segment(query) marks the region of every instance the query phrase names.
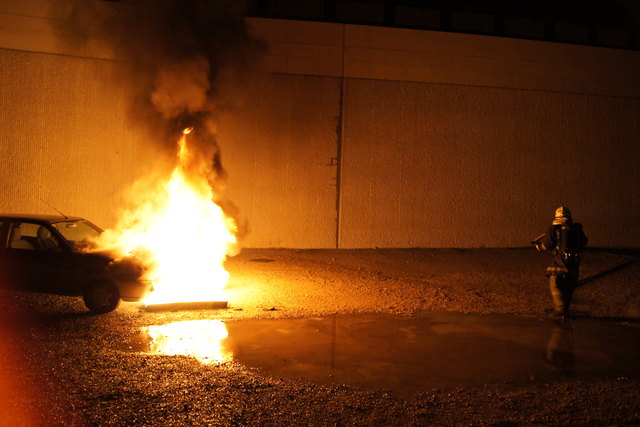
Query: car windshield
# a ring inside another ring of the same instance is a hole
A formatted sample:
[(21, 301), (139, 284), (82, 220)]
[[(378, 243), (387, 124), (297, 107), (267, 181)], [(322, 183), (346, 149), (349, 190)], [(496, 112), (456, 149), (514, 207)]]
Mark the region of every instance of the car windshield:
[(73, 245), (82, 245), (100, 234), (102, 230), (87, 221), (81, 220), (73, 220), (69, 221), (65, 221), (54, 223), (53, 225), (65, 238), (68, 241)]

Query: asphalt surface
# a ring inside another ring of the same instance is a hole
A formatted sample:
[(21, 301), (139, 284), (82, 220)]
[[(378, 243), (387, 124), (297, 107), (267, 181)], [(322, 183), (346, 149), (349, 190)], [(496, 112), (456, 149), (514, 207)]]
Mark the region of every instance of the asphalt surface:
[[(377, 389), (348, 384), (320, 384), (306, 379), (274, 376), (233, 359), (205, 364), (191, 357), (152, 354), (137, 347), (137, 339), (149, 326), (189, 320), (300, 319), (338, 315), (374, 314), (410, 317), (433, 312), (501, 314), (507, 319), (544, 318), (551, 304), (544, 272), (548, 257), (527, 249), (494, 249), (448, 250), (376, 250), (344, 251), (246, 250), (226, 263), (232, 277), (228, 287), (229, 308), (221, 310), (148, 313), (135, 304), (122, 304), (115, 312), (100, 316), (89, 315), (79, 299), (1, 291), (0, 398), (0, 423), (32, 425), (408, 425), (529, 425), (533, 424), (624, 425), (640, 423), (640, 379), (604, 376), (586, 379), (560, 375), (549, 380), (522, 384), (496, 383), (425, 387), (408, 395), (392, 390)], [(577, 290), (573, 307), (578, 317), (637, 328), (640, 320), (640, 263), (633, 262), (636, 253), (589, 252), (584, 256), (582, 278), (591, 277), (626, 263), (624, 267), (589, 282)]]

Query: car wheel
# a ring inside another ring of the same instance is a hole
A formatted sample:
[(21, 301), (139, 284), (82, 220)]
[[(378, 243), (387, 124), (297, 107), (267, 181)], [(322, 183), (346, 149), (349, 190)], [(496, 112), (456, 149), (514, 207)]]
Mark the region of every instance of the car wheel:
[(107, 279), (99, 279), (90, 283), (85, 289), (83, 295), (83, 300), (87, 308), (93, 313), (100, 314), (108, 313), (114, 310), (118, 307), (120, 300), (120, 293), (118, 287), (111, 281)]

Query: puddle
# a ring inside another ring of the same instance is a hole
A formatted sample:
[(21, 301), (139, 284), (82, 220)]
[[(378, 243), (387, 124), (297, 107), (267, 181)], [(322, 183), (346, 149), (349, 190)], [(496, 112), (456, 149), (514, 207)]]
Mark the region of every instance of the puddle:
[[(416, 317), (402, 317), (383, 315), (336, 316), (325, 318), (262, 320), (180, 322), (153, 327), (136, 339), (141, 346), (136, 350), (167, 354), (192, 354), (204, 363), (234, 361), (273, 377), (305, 380), (323, 384), (350, 384), (372, 389), (389, 389), (401, 392), (412, 392), (434, 388), (501, 383), (515, 385), (548, 381), (570, 377), (585, 379), (593, 378), (636, 379), (640, 377), (640, 329), (589, 318), (574, 319), (561, 324), (553, 320), (499, 315), (467, 315), (452, 313), (435, 313)], [(165, 352), (157, 342), (170, 341), (182, 343)], [(152, 340), (150, 331), (164, 338)], [(194, 350), (199, 344), (206, 350)]]

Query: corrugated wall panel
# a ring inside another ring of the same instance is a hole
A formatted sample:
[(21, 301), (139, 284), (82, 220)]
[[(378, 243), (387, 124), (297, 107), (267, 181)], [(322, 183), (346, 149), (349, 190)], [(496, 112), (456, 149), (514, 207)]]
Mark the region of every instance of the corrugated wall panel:
[(124, 88), (114, 82), (113, 73), (118, 65), (111, 62), (0, 49), (0, 88), (0, 184), (2, 188), (0, 212), (55, 213), (44, 201), (69, 214), (85, 216), (104, 226), (114, 225), (118, 208), (122, 205), (122, 191), (137, 175), (145, 163), (134, 135), (126, 127), (124, 100)]
[(638, 161), (637, 125), (640, 121), (640, 100), (476, 87), (348, 79), (345, 108), (341, 244), (344, 248), (381, 247), (505, 247), (526, 245), (532, 237), (547, 229), (556, 206), (565, 203), (573, 209), (577, 220), (583, 221), (593, 244), (604, 246), (637, 246), (640, 236), (637, 218), (640, 213), (633, 201), (640, 185), (636, 165)]
[(250, 232), (245, 242), (247, 246), (262, 247), (335, 248), (336, 206), (336, 166), (337, 132), (340, 95), (340, 79), (306, 76), (270, 75), (252, 88), (241, 109), (223, 118), (220, 128), (220, 142), (223, 152), (223, 161), (229, 173), (227, 196), (239, 206), (241, 215), (248, 220)]

